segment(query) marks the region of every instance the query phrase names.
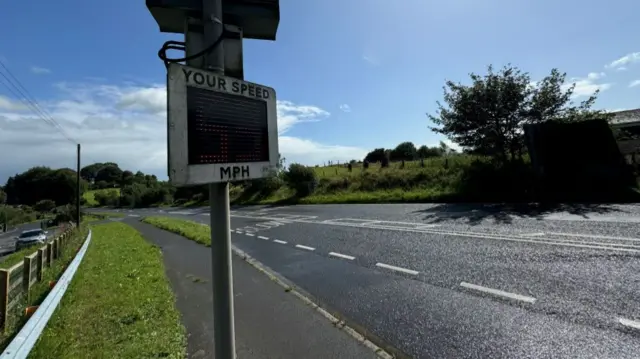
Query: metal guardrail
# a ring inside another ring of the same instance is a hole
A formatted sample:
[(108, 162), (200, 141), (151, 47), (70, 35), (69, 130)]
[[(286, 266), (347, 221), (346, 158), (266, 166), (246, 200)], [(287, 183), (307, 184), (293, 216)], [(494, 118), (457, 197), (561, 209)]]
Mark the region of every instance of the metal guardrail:
[(87, 237), (78, 253), (62, 275), (54, 287), (20, 331), (0, 356), (0, 359), (24, 359), (28, 356), (47, 324), (52, 315), (66, 291), (72, 279), (84, 256), (91, 240), (92, 233), (90, 229)]

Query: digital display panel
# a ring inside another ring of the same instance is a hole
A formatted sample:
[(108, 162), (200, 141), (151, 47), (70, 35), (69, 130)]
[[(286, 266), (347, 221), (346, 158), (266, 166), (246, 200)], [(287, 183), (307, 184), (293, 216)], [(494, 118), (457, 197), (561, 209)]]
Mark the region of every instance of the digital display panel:
[(188, 165), (254, 162), (269, 161), (268, 118), (267, 102), (242, 96), (207, 90), (187, 85), (186, 90), (187, 110), (188, 158)]

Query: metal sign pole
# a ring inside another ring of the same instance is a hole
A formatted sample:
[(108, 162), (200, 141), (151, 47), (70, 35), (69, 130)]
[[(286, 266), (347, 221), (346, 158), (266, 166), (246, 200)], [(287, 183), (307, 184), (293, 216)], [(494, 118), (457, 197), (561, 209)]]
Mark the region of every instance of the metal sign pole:
[[(215, 348), (214, 357), (218, 359), (236, 359), (235, 344), (234, 310), (231, 248), (229, 182), (209, 184), (209, 193), (212, 267), (213, 287), (214, 341)], [(204, 27), (203, 40), (203, 46), (210, 46), (223, 34), (222, 11), (222, 0), (203, 0), (203, 23)], [(222, 42), (205, 56), (205, 69), (224, 75), (224, 51)]]

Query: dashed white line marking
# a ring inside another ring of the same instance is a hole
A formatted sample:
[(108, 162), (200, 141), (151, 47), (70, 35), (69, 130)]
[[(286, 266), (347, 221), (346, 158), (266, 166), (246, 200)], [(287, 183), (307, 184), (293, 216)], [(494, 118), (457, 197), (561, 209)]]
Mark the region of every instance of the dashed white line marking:
[(255, 236), (255, 234), (249, 233), (244, 233), (248, 236)]
[(302, 245), (297, 244), (299, 245), (295, 245), (295, 247), (302, 249), (308, 250), (310, 251), (314, 251), (315, 249), (316, 248)]
[(244, 234), (244, 233), (240, 231), (236, 231), (237, 234)]
[(270, 239), (269, 238), (264, 236), (258, 236), (258, 238), (266, 240)]
[(516, 300), (522, 301), (533, 304), (536, 300), (536, 298), (531, 297), (517, 294), (495, 289), (473, 284), (464, 282), (460, 282), (460, 286), (471, 289), (483, 292)]
[(619, 323), (623, 325), (631, 328), (640, 330), (640, 322), (628, 319), (622, 318), (618, 318)]
[(239, 232), (243, 229), (240, 228), (237, 228), (236, 231)]
[(354, 260), (356, 258), (353, 256), (351, 256), (339, 253), (334, 252), (330, 252), (329, 255), (332, 256), (341, 258), (350, 260)]
[(286, 243), (288, 242), (279, 240), (275, 239), (277, 240), (272, 240), (276, 243), (283, 244), (288, 244)]
[(413, 270), (395, 266), (382, 263), (376, 263), (376, 266), (380, 267), (409, 274), (416, 275), (420, 272)]

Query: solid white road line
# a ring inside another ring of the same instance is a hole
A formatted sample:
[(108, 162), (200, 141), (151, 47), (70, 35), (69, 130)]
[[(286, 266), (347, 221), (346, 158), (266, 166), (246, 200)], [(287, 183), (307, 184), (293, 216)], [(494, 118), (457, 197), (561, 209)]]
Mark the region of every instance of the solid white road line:
[(244, 233), (248, 236), (253, 236), (251, 237), (255, 236), (255, 234), (249, 233)]
[(600, 235), (583, 234), (575, 233), (553, 232), (547, 232), (547, 234), (552, 235), (564, 236), (577, 237), (581, 237), (599, 239), (604, 239), (624, 241), (640, 241), (640, 238), (624, 237)]
[(466, 288), (484, 292), (487, 293), (512, 299), (522, 301), (533, 304), (536, 300), (536, 298), (531, 297), (517, 294), (503, 291), (482, 286), (464, 282), (461, 282), (459, 285)]
[(301, 245), (295, 245), (295, 247), (302, 249), (308, 250), (310, 251), (314, 251), (315, 249), (315, 248), (307, 246)]
[(355, 258), (355, 257), (339, 253), (334, 252), (330, 252), (329, 255), (332, 256), (341, 258), (350, 260), (354, 260)]
[(546, 234), (542, 232), (538, 232), (536, 233), (532, 233), (524, 234), (524, 236), (543, 236)]
[(416, 271), (409, 269), (404, 268), (386, 264), (382, 263), (376, 263), (376, 266), (380, 267), (409, 274), (416, 275), (420, 272)]
[(258, 236), (258, 238), (266, 240), (270, 239), (269, 238), (264, 236)]
[(623, 325), (631, 328), (640, 330), (640, 322), (623, 318), (618, 318), (619, 323)]
[(286, 241), (276, 240), (272, 240), (275, 242), (281, 244), (287, 244), (287, 243)]

